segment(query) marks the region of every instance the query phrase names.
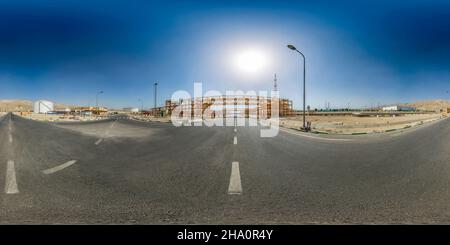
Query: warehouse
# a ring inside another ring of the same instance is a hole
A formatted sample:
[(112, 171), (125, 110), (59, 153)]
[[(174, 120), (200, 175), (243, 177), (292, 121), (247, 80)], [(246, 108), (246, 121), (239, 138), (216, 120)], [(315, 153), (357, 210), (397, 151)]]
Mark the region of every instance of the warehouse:
[(414, 107), (403, 106), (395, 105), (396, 106), (391, 106), (383, 107), (382, 110), (385, 111), (416, 111), (416, 108)]

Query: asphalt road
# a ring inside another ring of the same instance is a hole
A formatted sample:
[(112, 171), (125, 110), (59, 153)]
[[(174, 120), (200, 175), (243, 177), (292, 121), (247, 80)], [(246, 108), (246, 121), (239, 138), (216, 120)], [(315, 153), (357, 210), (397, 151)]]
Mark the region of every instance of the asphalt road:
[(175, 127), (170, 124), (141, 122), (117, 118), (103, 121), (76, 123), (47, 123), (28, 120), (11, 114), (0, 118), (0, 223), (5, 224), (238, 224), (295, 224), (328, 223), (345, 224), (450, 223), (450, 120), (446, 119), (429, 125), (399, 133), (374, 136), (351, 136), (344, 138), (329, 138), (282, 131), (275, 138), (259, 138), (260, 128), (252, 127), (226, 127)]

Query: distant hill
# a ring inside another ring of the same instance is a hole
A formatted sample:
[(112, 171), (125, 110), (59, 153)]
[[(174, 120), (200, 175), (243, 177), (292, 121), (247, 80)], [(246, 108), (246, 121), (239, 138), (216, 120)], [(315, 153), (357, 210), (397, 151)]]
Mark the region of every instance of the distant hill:
[(407, 103), (403, 105), (415, 107), (420, 110), (435, 111), (439, 112), (438, 111), (445, 108), (450, 108), (450, 100), (431, 100), (427, 101), (417, 101), (419, 102)]
[[(0, 100), (0, 111), (5, 112), (5, 111), (9, 112), (14, 111), (32, 111), (33, 109), (33, 101), (25, 100)], [(71, 108), (74, 106), (70, 106), (63, 104), (55, 103), (55, 109), (60, 109)]]

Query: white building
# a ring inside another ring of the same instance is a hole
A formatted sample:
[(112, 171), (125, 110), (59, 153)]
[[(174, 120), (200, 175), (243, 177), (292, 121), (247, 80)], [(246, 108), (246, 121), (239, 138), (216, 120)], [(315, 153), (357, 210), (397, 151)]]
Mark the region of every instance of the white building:
[(416, 109), (415, 107), (401, 106), (396, 105), (394, 106), (387, 106), (382, 108), (383, 111), (415, 111)]
[(37, 113), (48, 113), (52, 111), (54, 111), (54, 106), (53, 102), (44, 100), (39, 100), (34, 103), (34, 112)]
[(133, 113), (139, 113), (140, 109), (139, 111), (139, 108), (126, 107), (128, 108), (123, 108), (123, 111)]

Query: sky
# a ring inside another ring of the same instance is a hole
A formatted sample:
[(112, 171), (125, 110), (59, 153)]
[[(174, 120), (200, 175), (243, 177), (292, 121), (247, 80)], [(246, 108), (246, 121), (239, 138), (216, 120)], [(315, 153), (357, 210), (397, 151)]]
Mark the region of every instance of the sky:
[(143, 99), (144, 107), (153, 107), (154, 83), (158, 82), (157, 102), (160, 107), (177, 90), (193, 91), (195, 82), (203, 82), (203, 91), (216, 90), (224, 94), (226, 90), (269, 91), (273, 86), (273, 76), (277, 74), (280, 96), (293, 100), (295, 109), (302, 106), (303, 60), (299, 54), (287, 48), (286, 44), (294, 44), (306, 57), (306, 81), (307, 105), (319, 109), (329, 102), (332, 108), (351, 106), (357, 108), (433, 99), (450, 99), (450, 47), (450, 1), (327, 1), (323, 0), (309, 1), (188, 1), (95, 1), (43, 1), (0, 0), (0, 99), (44, 99), (72, 105), (94, 105), (97, 91), (105, 91), (99, 97), (99, 104), (111, 108), (140, 107), (139, 99)]

